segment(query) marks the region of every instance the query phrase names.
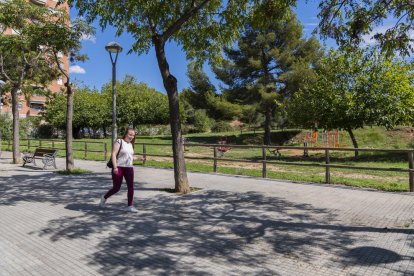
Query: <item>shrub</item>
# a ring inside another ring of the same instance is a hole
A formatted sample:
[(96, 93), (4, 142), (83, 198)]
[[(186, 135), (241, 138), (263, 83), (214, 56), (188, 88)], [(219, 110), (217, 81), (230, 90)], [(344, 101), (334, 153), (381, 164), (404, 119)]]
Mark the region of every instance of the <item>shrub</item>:
[(0, 114), (0, 139), (5, 140), (11, 140), (12, 138), (12, 119), (10, 115), (8, 114)]
[(53, 126), (44, 124), (43, 124), (38, 127), (36, 135), (36, 138), (45, 139), (51, 139), (53, 136), (54, 131)]
[(236, 129), (232, 126), (231, 126), (229, 122), (223, 121), (218, 121), (214, 123), (211, 130), (213, 131), (211, 132), (231, 132), (235, 130)]
[(138, 135), (146, 136), (161, 135), (170, 135), (171, 133), (170, 126), (168, 125), (139, 125), (135, 127)]
[(194, 116), (194, 128), (196, 132), (201, 133), (205, 132), (209, 132), (211, 128), (212, 121), (207, 115), (205, 110), (196, 110)]

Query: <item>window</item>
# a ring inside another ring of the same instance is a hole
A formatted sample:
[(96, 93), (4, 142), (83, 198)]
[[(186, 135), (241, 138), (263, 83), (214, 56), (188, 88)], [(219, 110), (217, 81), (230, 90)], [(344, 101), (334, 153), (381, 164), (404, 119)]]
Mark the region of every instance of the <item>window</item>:
[(59, 85), (63, 85), (63, 81), (62, 77), (59, 77), (57, 80), (57, 84)]
[(30, 109), (36, 110), (38, 111), (42, 111), (44, 108), (43, 104), (35, 103), (30, 103)]
[(22, 104), (18, 104), (17, 107), (18, 110), (22, 110)]

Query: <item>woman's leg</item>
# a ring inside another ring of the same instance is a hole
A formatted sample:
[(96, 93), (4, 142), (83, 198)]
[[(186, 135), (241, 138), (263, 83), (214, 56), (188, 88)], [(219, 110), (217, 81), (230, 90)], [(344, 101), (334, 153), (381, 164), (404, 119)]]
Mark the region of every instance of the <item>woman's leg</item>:
[(127, 193), (128, 201), (128, 206), (132, 206), (133, 205), (134, 187), (134, 170), (131, 166), (131, 168), (124, 168), (125, 171), (124, 176), (127, 184), (128, 194)]
[(113, 169), (112, 172), (113, 187), (104, 195), (105, 200), (106, 199), (108, 198), (119, 191), (121, 186), (124, 174), (124, 168), (118, 167), (118, 173), (116, 174), (113, 173)]

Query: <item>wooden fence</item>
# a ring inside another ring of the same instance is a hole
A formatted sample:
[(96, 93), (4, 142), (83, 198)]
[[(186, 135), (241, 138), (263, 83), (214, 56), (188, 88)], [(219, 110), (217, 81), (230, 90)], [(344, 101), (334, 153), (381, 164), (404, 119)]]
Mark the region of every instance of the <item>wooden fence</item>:
[[(336, 151), (348, 151), (355, 152), (355, 148), (336, 148), (314, 147), (278, 146), (231, 145), (225, 145), (232, 148), (257, 149), (261, 149), (261, 160), (238, 159), (219, 157), (219, 149), (224, 147), (222, 144), (204, 144), (186, 143), (184, 147), (205, 147), (213, 149), (213, 157), (205, 157), (185, 156), (186, 159), (213, 160), (213, 171), (217, 173), (218, 161), (253, 163), (262, 163), (262, 177), (267, 178), (267, 164), (321, 167), (325, 167), (325, 183), (331, 183), (331, 168), (359, 170), (389, 171), (407, 173), (409, 180), (409, 188), (410, 192), (414, 192), (414, 150), (410, 149), (358, 149), (359, 152), (381, 152), (405, 154), (407, 156), (408, 164), (408, 169), (394, 168), (384, 168), (357, 166), (352, 166), (333, 164), (330, 161), (330, 153)], [(269, 151), (278, 151), (283, 149), (302, 150), (306, 155), (310, 151), (324, 151), (324, 164), (316, 163), (290, 162), (279, 160), (268, 160)], [(104, 161), (110, 156), (105, 142), (85, 141), (74, 141), (74, 144), (83, 143), (82, 149), (73, 149), (74, 152), (83, 152), (84, 159), (88, 158), (88, 153), (95, 153), (102, 154)], [(22, 139), (20, 146), (30, 152), (39, 147), (51, 147), (65, 151), (65, 141), (61, 140), (46, 140)], [(151, 154), (147, 153), (147, 146), (165, 146), (171, 148), (171, 144), (151, 143), (135, 143), (137, 149), (137, 145), (142, 145), (142, 153), (137, 154), (144, 157), (143, 165), (145, 165), (146, 157), (148, 156), (173, 158), (173, 155)], [(88, 148), (88, 144), (100, 144), (102, 149), (97, 150)], [(12, 147), (10, 139), (7, 143), (7, 147), (10, 151)]]
[[(60, 150), (59, 155), (61, 156), (65, 156), (65, 140), (40, 139), (20, 139), (20, 147), (21, 151), (33, 152), (38, 147), (52, 148)], [(74, 147), (73, 148), (73, 152), (83, 152), (83, 158), (86, 159), (88, 158), (88, 154), (93, 153), (102, 154), (103, 159), (106, 160), (109, 155), (107, 144), (105, 142), (91, 141), (76, 141), (76, 139), (73, 143)], [(11, 151), (12, 149), (12, 140), (4, 141), (3, 140), (3, 144), (6, 144), (7, 149)], [(92, 149), (91, 145), (98, 145), (93, 147), (95, 148), (97, 147), (100, 149)], [(78, 148), (77, 146), (81, 146)]]
[[(267, 178), (267, 164), (291, 165), (300, 166), (321, 167), (325, 167), (325, 183), (331, 183), (331, 168), (358, 170), (388, 171), (408, 173), (409, 183), (409, 188), (410, 192), (414, 192), (414, 150), (408, 149), (358, 149), (359, 152), (384, 152), (405, 154), (408, 158), (408, 169), (394, 168), (382, 168), (358, 166), (352, 166), (333, 164), (330, 161), (330, 153), (334, 151), (350, 151), (355, 152), (355, 148), (337, 148), (315, 147), (276, 146), (265, 146), (243, 145), (227, 145), (232, 148), (261, 149), (262, 155), (260, 160), (237, 159), (218, 157), (218, 149), (222, 148), (223, 144), (185, 144), (186, 147), (207, 147), (213, 149), (213, 157), (197, 157), (185, 156), (186, 159), (211, 160), (213, 161), (213, 171), (217, 173), (218, 162), (221, 161), (235, 162), (254, 163), (262, 163), (262, 177)], [(270, 151), (277, 151), (284, 149), (302, 150), (306, 155), (310, 151), (324, 151), (325, 160), (324, 164), (312, 163), (293, 162), (268, 160), (268, 155)], [(162, 157), (173, 157), (172, 155), (150, 154), (147, 153), (147, 146), (172, 146), (168, 144), (141, 143), (135, 143), (142, 145), (142, 155), (144, 159), (144, 165), (147, 156)]]

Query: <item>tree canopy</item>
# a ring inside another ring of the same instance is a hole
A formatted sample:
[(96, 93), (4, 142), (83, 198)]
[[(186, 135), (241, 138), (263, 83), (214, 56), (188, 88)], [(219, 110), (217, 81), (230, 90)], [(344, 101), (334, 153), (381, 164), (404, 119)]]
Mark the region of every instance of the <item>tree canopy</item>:
[[(323, 37), (331, 37), (335, 39), (339, 45), (348, 48), (353, 48), (361, 44), (365, 36), (376, 40), (384, 51), (388, 54), (392, 54), (396, 51), (404, 55), (408, 55), (413, 52), (412, 42), (413, 44), (412, 32), (414, 28), (413, 22), (414, 18), (414, 6), (411, 0), (384, 0), (380, 1), (376, 0), (322, 0), (319, 5), (320, 11), (318, 17), (320, 18), (319, 31)], [(395, 22), (390, 25), (383, 25), (386, 19), (394, 18)]]
[(343, 129), (349, 132), (355, 148), (358, 148), (357, 142), (353, 137), (352, 130), (369, 125), (377, 125), (392, 128), (401, 123), (412, 122), (414, 114), (414, 78), (412, 64), (407, 63), (402, 60), (389, 58), (374, 51), (366, 51), (360, 50), (351, 55), (341, 52), (332, 50), (327, 57), (321, 60), (316, 70), (317, 74), (316, 81), (308, 83), (300, 92), (295, 94), (290, 103), (288, 112), (292, 121), (302, 126), (311, 128), (316, 127), (326, 129)]
[(139, 54), (148, 52), (150, 48), (154, 47), (159, 68), (168, 97), (169, 102), (170, 122), (173, 144), (175, 190), (186, 194), (190, 191), (186, 171), (182, 141), (179, 101), (179, 97), (177, 89), (177, 80), (170, 70), (165, 48), (166, 43), (174, 41), (181, 46), (188, 59), (194, 59), (201, 61), (208, 59), (215, 60), (220, 53), (223, 45), (230, 45), (239, 35), (246, 20), (254, 17), (264, 19), (268, 17), (277, 16), (284, 13), (285, 9), (295, 2), (294, 0), (244, 0), (224, 1), (218, 0), (147, 1), (70, 0), (90, 22), (98, 18), (100, 26), (104, 28), (108, 25), (115, 26), (118, 35), (125, 31), (131, 34), (135, 40), (131, 50)]
[(314, 75), (312, 66), (321, 54), (319, 44), (315, 38), (306, 39), (302, 38), (302, 27), (291, 10), (287, 11), (284, 16), (258, 24), (253, 21), (245, 25), (245, 30), (236, 47), (224, 49), (227, 59), (221, 65), (214, 68), (217, 77), (227, 85), (224, 94), (228, 100), (232, 102), (253, 105), (257, 107), (256, 111), (262, 113), (265, 118), (265, 127), (264, 144), (270, 144), (270, 130), (273, 117), (286, 98), (293, 94), (309, 78)]
[[(20, 163), (19, 116), (18, 106), (19, 98), (19, 94), (23, 93), (27, 100), (35, 89), (37, 94), (42, 90), (46, 90), (47, 84), (56, 79), (59, 73), (56, 67), (53, 63), (52, 54), (49, 47), (44, 47), (47, 45), (65, 44), (66, 37), (62, 37), (58, 35), (50, 35), (51, 26), (65, 29), (67, 24), (59, 25), (59, 19), (66, 16), (66, 12), (58, 10), (50, 10), (44, 6), (34, 5), (27, 1), (23, 0), (0, 1), (0, 25), (2, 29), (12, 31), (12, 35), (4, 33), (0, 33), (0, 79), (5, 82), (5, 91), (10, 91), (13, 120), (13, 163)], [(66, 41), (69, 45), (72, 42)]]

